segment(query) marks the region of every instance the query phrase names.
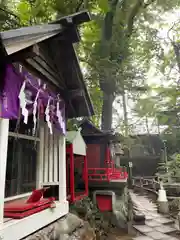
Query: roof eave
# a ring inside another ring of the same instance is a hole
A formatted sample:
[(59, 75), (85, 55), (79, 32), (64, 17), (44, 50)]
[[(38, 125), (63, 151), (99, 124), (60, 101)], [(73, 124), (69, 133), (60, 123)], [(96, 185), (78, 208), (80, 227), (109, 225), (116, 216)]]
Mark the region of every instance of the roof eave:
[(48, 39), (58, 34), (63, 31), (63, 26), (59, 24), (43, 24), (45, 25), (40, 25), (31, 27), (27, 27), (3, 32), (0, 33), (5, 47), (8, 55), (10, 55), (25, 49), (36, 44)]
[(56, 24), (57, 24), (57, 23), (65, 25), (73, 24), (74, 25), (81, 25), (83, 23), (91, 21), (91, 17), (89, 12), (87, 10), (83, 10), (83, 11), (78, 12), (70, 15), (66, 17), (66, 16), (56, 20), (51, 23)]

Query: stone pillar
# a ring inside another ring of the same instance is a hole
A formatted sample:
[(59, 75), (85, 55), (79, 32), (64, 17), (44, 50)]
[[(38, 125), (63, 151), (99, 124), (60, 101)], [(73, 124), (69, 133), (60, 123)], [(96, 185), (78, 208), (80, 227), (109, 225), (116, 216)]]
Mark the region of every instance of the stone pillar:
[(116, 167), (120, 167), (120, 155), (119, 154), (115, 154), (115, 163)]
[(161, 188), (158, 193), (158, 209), (159, 213), (165, 214), (169, 213), (169, 207), (167, 198), (166, 193), (166, 191), (165, 190)]

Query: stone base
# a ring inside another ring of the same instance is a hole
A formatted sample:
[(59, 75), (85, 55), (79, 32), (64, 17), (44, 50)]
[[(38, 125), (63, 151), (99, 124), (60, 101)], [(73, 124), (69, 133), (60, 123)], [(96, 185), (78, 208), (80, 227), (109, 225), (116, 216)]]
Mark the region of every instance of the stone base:
[(158, 212), (164, 214), (168, 214), (169, 212), (169, 206), (168, 201), (166, 202), (158, 202)]
[(24, 239), (25, 240), (70, 240), (77, 239), (90, 240), (94, 240), (95, 238), (95, 234), (94, 230), (90, 227), (89, 223), (82, 220), (73, 214), (69, 213), (67, 216), (62, 218), (37, 232)]

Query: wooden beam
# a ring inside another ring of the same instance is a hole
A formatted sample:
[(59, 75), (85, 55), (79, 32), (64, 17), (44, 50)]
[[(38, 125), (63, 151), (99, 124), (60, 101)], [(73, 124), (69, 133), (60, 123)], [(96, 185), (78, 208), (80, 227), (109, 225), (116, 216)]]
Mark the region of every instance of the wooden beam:
[(74, 14), (67, 16), (61, 18), (53, 22), (54, 23), (59, 23), (63, 25), (64, 26), (66, 26), (70, 24), (79, 25), (85, 22), (89, 22), (91, 19), (89, 12), (86, 10), (82, 10), (84, 11), (74, 13)]
[(68, 99), (72, 100), (73, 98), (78, 97), (82, 97), (83, 95), (83, 90), (81, 89), (73, 89), (71, 90), (72, 89), (68, 90), (67, 95), (68, 93)]
[(65, 40), (66, 41), (72, 43), (76, 43), (80, 41), (80, 35), (78, 30), (76, 26), (73, 25), (68, 27), (64, 30), (63, 38), (64, 36)]
[(63, 201), (62, 202), (66, 201), (67, 194), (66, 183), (66, 142), (65, 137), (64, 135), (60, 135), (59, 138), (59, 169), (59, 201)]
[(45, 126), (44, 122), (41, 121), (40, 123), (40, 127), (39, 131), (40, 137), (39, 135), (40, 140), (38, 148), (38, 155), (37, 168), (36, 177), (37, 175), (36, 182), (36, 186), (37, 188), (41, 188), (42, 186), (43, 181), (43, 177), (44, 161), (44, 137), (45, 129), (44, 124)]
[(51, 67), (55, 65), (53, 64), (50, 65), (47, 59), (45, 61), (44, 58), (40, 55), (38, 56), (37, 56), (31, 61), (33, 65), (36, 64), (38, 64), (41, 68), (43, 72), (47, 71), (48, 76), (51, 75), (52, 77), (53, 80), (54, 78), (54, 83), (60, 87), (58, 88), (64, 89), (66, 88), (65, 83), (62, 78), (62, 76), (58, 75), (58, 71), (54, 68)]
[(58, 80), (55, 80), (54, 76), (50, 75), (52, 74), (48, 72), (48, 70), (34, 59), (27, 59), (26, 62), (37, 71), (44, 75), (47, 78), (45, 79), (49, 79), (54, 85), (60, 89), (62, 89), (62, 85), (61, 87), (59, 83), (58, 85)]
[[(53, 139), (53, 135), (51, 134), (49, 134), (49, 164), (48, 168), (49, 174), (48, 173), (49, 177), (49, 182), (53, 182), (54, 180), (54, 148)], [(54, 135), (54, 132), (53, 133)]]
[(44, 142), (44, 158), (43, 156), (44, 164), (43, 171), (44, 173), (43, 182), (49, 182), (48, 169), (49, 171), (49, 129), (46, 123), (45, 127)]
[(59, 165), (58, 150), (59, 143), (58, 138), (59, 140), (59, 134), (55, 128), (54, 133), (54, 140), (53, 138), (54, 144), (53, 142), (54, 148), (54, 170), (53, 168), (54, 172), (54, 182), (58, 182), (59, 180), (59, 175), (58, 177), (59, 168), (58, 170)]
[(8, 56), (8, 61), (11, 62), (20, 62), (26, 60), (24, 59), (32, 58), (36, 56), (36, 53), (34, 49), (37, 47), (35, 46), (31, 46), (33, 47), (29, 47), (26, 49), (22, 50), (18, 52)]
[(42, 79), (44, 82), (49, 83), (49, 86), (52, 91), (56, 92), (57, 88), (58, 87), (51, 82), (50, 81), (47, 77), (48, 76), (43, 75), (43, 73), (34, 67), (26, 61), (22, 61), (21, 64), (32, 74), (36, 77)]
[[(63, 56), (61, 54), (61, 46), (63, 42), (59, 40), (59, 39), (57, 36), (56, 38), (51, 40), (51, 41), (44, 42), (40, 44), (40, 53), (39, 55), (43, 61), (47, 62), (50, 67), (51, 65), (51, 67), (56, 74), (57, 75), (56, 77), (58, 80), (58, 84), (63, 86), (65, 90), (67, 88), (66, 85), (66, 81), (63, 76), (62, 74), (63, 70), (63, 67), (61, 61), (62, 58), (64, 62)], [(61, 57), (57, 59), (56, 57), (57, 55)], [(55, 48), (55, 52), (54, 50)], [(58, 48), (58, 52), (57, 50)], [(52, 67), (53, 65), (53, 69)]]

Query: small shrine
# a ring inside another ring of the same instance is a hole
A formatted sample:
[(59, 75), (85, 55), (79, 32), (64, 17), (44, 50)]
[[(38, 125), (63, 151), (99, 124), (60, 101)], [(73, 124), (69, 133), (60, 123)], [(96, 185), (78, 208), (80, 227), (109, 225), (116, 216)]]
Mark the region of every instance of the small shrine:
[(81, 135), (80, 131), (68, 131), (66, 137), (66, 166), (67, 188), (67, 197), (70, 202), (73, 203), (87, 196), (88, 196), (88, 173), (87, 164), (86, 149), (86, 145), (84, 140), (82, 136)]
[(82, 129), (81, 133), (87, 145), (87, 158), (88, 176), (89, 188), (96, 186), (100, 189), (105, 187), (109, 187), (118, 186), (122, 183), (124, 186), (127, 182), (128, 174), (125, 167), (120, 167), (120, 158), (119, 158), (121, 151), (119, 141), (114, 133), (110, 132), (104, 132), (94, 126), (92, 122), (86, 119), (79, 124)]

